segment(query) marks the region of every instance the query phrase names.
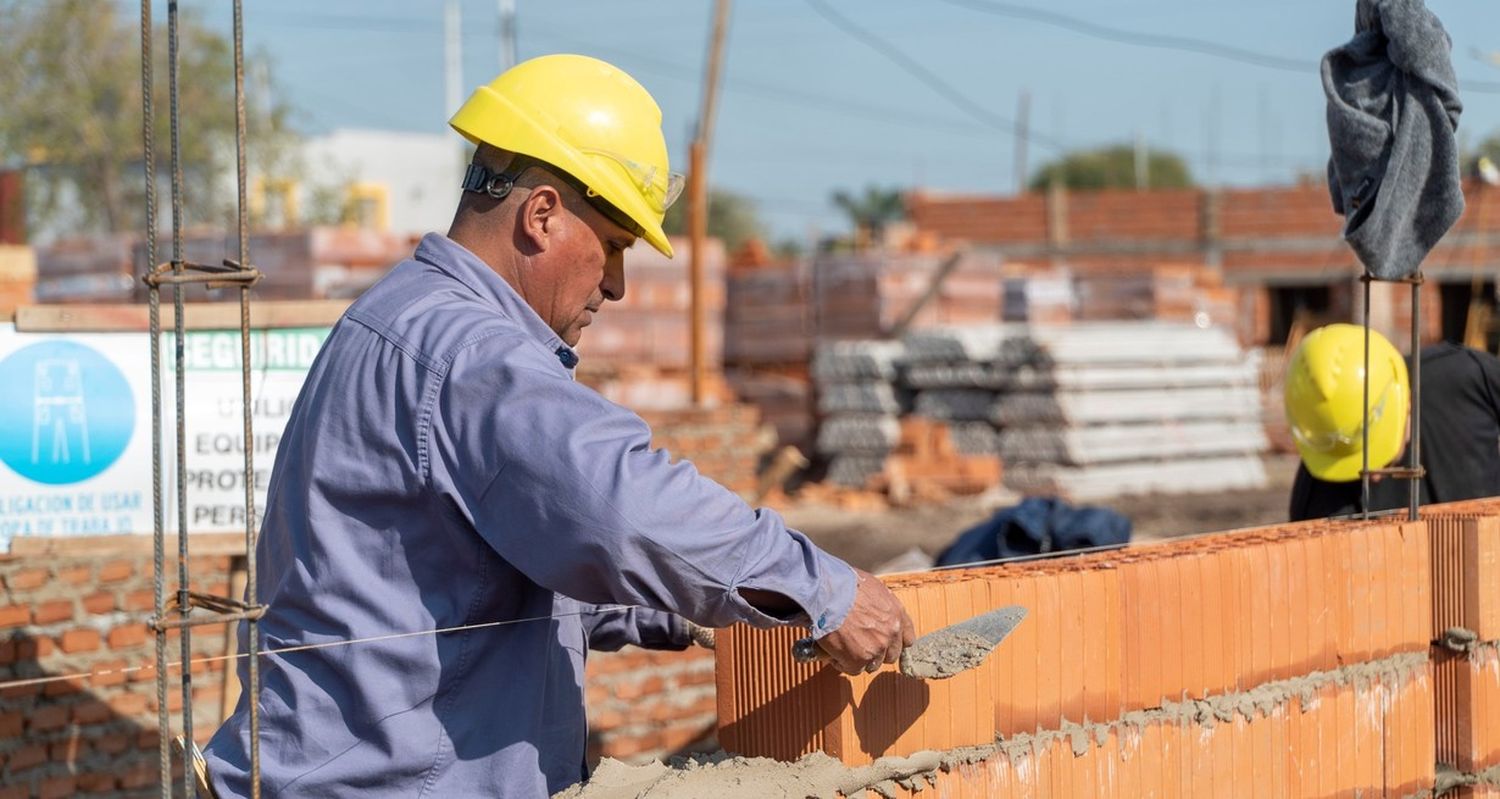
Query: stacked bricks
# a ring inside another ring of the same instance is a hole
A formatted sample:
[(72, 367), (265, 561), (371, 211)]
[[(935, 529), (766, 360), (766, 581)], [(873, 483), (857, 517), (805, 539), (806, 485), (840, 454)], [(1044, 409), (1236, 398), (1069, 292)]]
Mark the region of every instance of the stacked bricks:
[(874, 487), (886, 491), (893, 499), (914, 498), (941, 500), (953, 494), (962, 495), (980, 494), (1000, 484), (1003, 472), (1002, 462), (998, 454), (971, 454), (962, 452), (955, 446), (951, 428), (947, 423), (918, 416), (907, 416), (900, 420), (900, 438), (896, 447), (886, 459), (883, 472), (872, 481)]
[[(814, 306), (814, 329), (820, 340), (879, 338), (900, 332), (896, 328), (928, 294), (931, 284), (952, 254), (926, 253), (869, 252), (820, 254), (812, 266), (811, 292)], [(999, 322), (1003, 305), (1003, 259), (983, 251), (964, 253), (909, 323), (914, 327), (969, 325)]]
[[(788, 759), (819, 749), (853, 766), (884, 756), (992, 745), (999, 736), (1000, 750), (944, 775), (962, 795), (1013, 795), (1008, 791), (1053, 788), (1057, 795), (1241, 795), (1200, 789), (1216, 778), (1254, 795), (1410, 795), (1434, 783), (1433, 684), (1427, 655), (1432, 632), (1428, 536), (1425, 523), (1377, 522), (1287, 525), (1063, 559), (895, 577), (886, 581), (914, 618), (919, 635), (995, 607), (1016, 604), (1029, 608), (1029, 616), (981, 667), (944, 681), (913, 681), (886, 667), (874, 675), (847, 677), (827, 668), (792, 663), (787, 653), (795, 632), (734, 629), (721, 634), (718, 655), (720, 740), (729, 751)], [(1075, 793), (1079, 779), (1096, 779), (1106, 764), (1114, 764), (1114, 782)], [(1275, 786), (1311, 786), (1315, 777), (1320, 790), (1309, 794)]]
[(642, 417), (653, 430), (653, 447), (665, 448), (674, 460), (686, 458), (703, 474), (737, 493), (748, 494), (755, 490), (760, 457), (771, 447), (773, 434), (760, 423), (758, 411), (750, 405), (726, 405), (712, 408), (691, 408), (668, 411), (642, 411)]
[(813, 312), (805, 262), (775, 262), (763, 247), (752, 241), (732, 259), (726, 288), (724, 369), (726, 379), (738, 400), (756, 405), (765, 421), (776, 429), (779, 444), (811, 451), (814, 428), (813, 398), (808, 366), (811, 357)]
[[(154, 604), (152, 558), (138, 550), (104, 555), (0, 556), (0, 580), (5, 590), (0, 602), (0, 682), (89, 672), (94, 676), (0, 690), (0, 797), (151, 794), (158, 780), (158, 738), (154, 635), (145, 627)], [(222, 661), (193, 666), (193, 707), (196, 739), (204, 743), (221, 722), (226, 667)], [(193, 557), (190, 568), (196, 591), (226, 594), (231, 562), (226, 556)], [(192, 649), (194, 658), (225, 655), (227, 625), (194, 628)], [(177, 671), (173, 671), (167, 703), (176, 719), (183, 705)], [(169, 659), (178, 660), (181, 648), (175, 634), (169, 637)], [(168, 574), (176, 575), (176, 562), (167, 562)]]
[[(618, 368), (651, 366), (666, 375), (681, 376), (690, 365), (690, 285), (684, 264), (691, 248), (686, 239), (673, 238), (676, 260), (670, 260), (643, 244), (625, 251), (625, 296), (618, 302), (607, 302), (585, 331), (578, 348), (583, 364)], [(704, 251), (704, 304), (707, 365), (716, 365), (722, 362), (724, 324), (726, 255), (721, 241), (710, 239)]]
[(712, 737), (716, 727), (713, 655), (710, 651), (695, 647), (681, 652), (628, 649), (617, 652), (591, 652), (588, 657), (585, 684), (590, 733), (589, 756), (633, 760), (655, 757), (664, 758), (693, 748)]

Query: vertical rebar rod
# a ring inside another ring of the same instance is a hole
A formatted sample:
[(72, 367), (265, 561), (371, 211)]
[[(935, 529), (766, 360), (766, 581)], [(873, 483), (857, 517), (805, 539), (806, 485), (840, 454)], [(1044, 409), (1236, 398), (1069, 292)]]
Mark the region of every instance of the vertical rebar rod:
[[(241, 283), (239, 292), (241, 350), (243, 433), (244, 437), (245, 535), (247, 570), (245, 601), (251, 608), (257, 604), (256, 567), (255, 557), (256, 513), (254, 492), (253, 431), (251, 392), (251, 365), (249, 283)], [(249, 268), (248, 243), (246, 141), (246, 105), (244, 93), (243, 34), (242, 0), (233, 0), (234, 69), (236, 118), (238, 260), (240, 268)], [(249, 742), (251, 797), (257, 799), (261, 796), (258, 699), (259, 679), (259, 636), (257, 619), (246, 619), (247, 631), (247, 684), (245, 688), (250, 725)]]
[(1371, 309), (1371, 279), (1364, 279), (1363, 285), (1363, 363), (1361, 380), (1362, 386), (1361, 455), (1362, 460), (1361, 477), (1361, 518), (1369, 520), (1371, 513), (1371, 482), (1369, 452), (1369, 431), (1370, 413), (1369, 396)]
[(1408, 483), (1408, 518), (1412, 521), (1418, 520), (1422, 477), (1416, 476), (1420, 461), (1421, 381), (1421, 297), (1422, 275), (1419, 271), (1411, 284), (1411, 389), (1408, 461), (1407, 466), (1413, 471)]
[[(184, 619), (192, 612), (189, 591), (189, 557), (186, 486), (185, 378), (185, 322), (183, 284), (173, 283), (174, 330), (176, 468), (175, 479), (177, 511), (178, 563), (178, 611)], [(169, 72), (169, 105), (171, 157), (172, 269), (175, 276), (184, 272), (183, 249), (183, 190), (179, 93), (179, 0), (168, 0)], [(191, 629), (184, 625), (179, 631), (181, 656), (182, 724), (185, 752), (190, 750), (194, 742), (192, 704)], [(182, 783), (184, 797), (195, 797), (192, 771), (185, 760)]]
[[(152, 430), (153, 553), (154, 565), (153, 578), (155, 619), (163, 618), (165, 610), (164, 581), (164, 513), (162, 487), (162, 440), (161, 415), (160, 290), (156, 282), (150, 282), (148, 295), (151, 374)], [(154, 147), (154, 88), (152, 0), (141, 0), (142, 125), (145, 217), (145, 268), (148, 275), (155, 265), (157, 244), (156, 189)], [(155, 632), (156, 678), (158, 712), (160, 787), (164, 797), (170, 796), (172, 784), (170, 718), (167, 700), (168, 684), (166, 628), (158, 627)]]

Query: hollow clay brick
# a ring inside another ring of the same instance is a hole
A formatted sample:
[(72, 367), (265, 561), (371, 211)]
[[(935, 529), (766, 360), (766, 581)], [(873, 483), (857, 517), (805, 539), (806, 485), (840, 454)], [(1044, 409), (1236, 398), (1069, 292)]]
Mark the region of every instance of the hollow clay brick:
[(1037, 631), (1037, 644), (1038, 662), (1036, 679), (1037, 689), (1037, 724), (1039, 729), (1058, 729), (1062, 716), (1061, 660), (1064, 656), (1060, 609), (1061, 595), (1059, 582), (1054, 574), (1041, 574), (1036, 580), (1036, 603), (1030, 616), (1036, 622), (1033, 626)]
[(1086, 588), (1093, 582), (1085, 580), (1078, 568), (1063, 568), (1053, 579), (1059, 590), (1059, 631), (1061, 635), (1058, 664), (1059, 688), (1059, 711), (1061, 718), (1074, 723), (1082, 723), (1085, 718), (1085, 681), (1088, 652), (1097, 641), (1085, 641), (1091, 634), (1084, 624), (1084, 610), (1087, 604), (1098, 601), (1100, 597), (1087, 593)]

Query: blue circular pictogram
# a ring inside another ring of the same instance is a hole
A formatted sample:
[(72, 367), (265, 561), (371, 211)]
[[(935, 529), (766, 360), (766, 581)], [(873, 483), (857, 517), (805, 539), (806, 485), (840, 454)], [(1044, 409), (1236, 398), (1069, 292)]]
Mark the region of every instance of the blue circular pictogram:
[(135, 405), (131, 388), (121, 370), (93, 348), (58, 338), (29, 345), (0, 360), (0, 460), (26, 478), (50, 485), (74, 483), (96, 476), (114, 463), (129, 444), (135, 422)]

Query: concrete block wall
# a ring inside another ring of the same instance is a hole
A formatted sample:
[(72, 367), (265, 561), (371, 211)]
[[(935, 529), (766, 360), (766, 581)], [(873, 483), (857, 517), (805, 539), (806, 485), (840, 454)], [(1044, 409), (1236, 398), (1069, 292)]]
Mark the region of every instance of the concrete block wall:
[[(821, 750), (852, 766), (931, 749), (951, 753), (950, 766), (932, 777), (951, 796), (1072, 795), (1292, 796), (1415, 795), (1436, 785), (1438, 766), (1467, 780), (1500, 763), (1500, 653), (1491, 637), (1497, 581), (1490, 549), (1500, 550), (1500, 501), (1492, 507), (1438, 506), (1425, 510), (1423, 521), (1314, 522), (1276, 526), (1069, 558), (890, 578), (887, 582), (912, 612), (919, 634), (994, 607), (1021, 603), (1031, 614), (982, 667), (945, 681), (912, 681), (888, 667), (871, 676), (844, 677), (827, 668), (794, 664), (787, 654), (794, 632), (736, 628), (721, 634), (717, 657), (720, 740), (729, 751), (786, 759)], [(1433, 643), (1444, 637), (1439, 624), (1466, 628), (1459, 651)]]

